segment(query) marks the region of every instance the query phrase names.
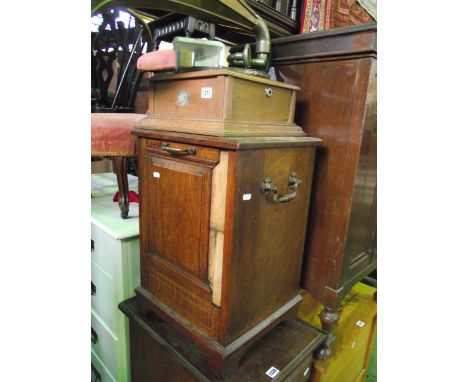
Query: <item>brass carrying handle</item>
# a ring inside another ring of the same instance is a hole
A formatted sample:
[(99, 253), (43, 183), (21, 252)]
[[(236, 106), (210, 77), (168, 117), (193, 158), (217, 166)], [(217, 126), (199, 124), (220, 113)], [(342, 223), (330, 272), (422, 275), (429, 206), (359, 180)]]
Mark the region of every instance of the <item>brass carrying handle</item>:
[(162, 142), (164, 143), (161, 143), (161, 149), (172, 155), (178, 156), (182, 156), (195, 155), (196, 153), (196, 149), (192, 147), (188, 147), (184, 149), (173, 148), (168, 145), (170, 144)]
[(260, 191), (262, 195), (268, 196), (272, 195), (272, 200), (275, 204), (284, 203), (288, 202), (292, 200), (296, 197), (298, 185), (302, 184), (302, 180), (298, 178), (296, 172), (292, 172), (288, 178), (288, 191), (290, 192), (282, 196), (279, 196), (278, 190), (276, 186), (271, 179), (267, 177), (263, 181), (261, 185)]

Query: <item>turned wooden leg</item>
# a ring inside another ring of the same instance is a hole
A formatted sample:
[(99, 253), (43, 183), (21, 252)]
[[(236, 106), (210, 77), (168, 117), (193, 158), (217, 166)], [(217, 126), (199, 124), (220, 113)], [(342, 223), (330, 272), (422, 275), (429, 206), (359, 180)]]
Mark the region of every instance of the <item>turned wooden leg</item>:
[(118, 202), (121, 213), (121, 218), (124, 219), (128, 218), (129, 206), (129, 202), (128, 195), (129, 191), (128, 186), (128, 179), (127, 175), (128, 157), (113, 157), (112, 159), (117, 177), (119, 196)]
[(333, 332), (334, 328), (338, 322), (339, 316), (339, 309), (328, 309), (326, 306), (325, 309), (320, 312), (320, 318), (322, 329), (325, 333), (327, 337), (324, 343), (317, 353), (316, 355), (319, 360), (324, 360), (330, 358), (333, 354), (331, 347), (331, 344), (336, 340), (336, 336)]

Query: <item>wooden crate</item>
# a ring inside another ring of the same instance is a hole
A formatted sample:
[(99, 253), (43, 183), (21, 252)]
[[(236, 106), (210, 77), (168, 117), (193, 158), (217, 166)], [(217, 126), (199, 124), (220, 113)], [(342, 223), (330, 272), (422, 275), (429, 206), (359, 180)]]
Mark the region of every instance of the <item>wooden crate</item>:
[[(376, 288), (358, 282), (352, 289), (343, 301), (340, 318), (334, 331), (337, 337), (336, 341), (332, 346), (334, 354), (330, 359), (323, 361), (315, 361), (313, 365), (310, 382), (350, 382), (365, 381), (366, 373), (376, 332), (377, 314)], [(304, 299), (299, 309), (299, 318), (316, 327), (321, 327), (319, 316), (323, 306), (309, 294), (304, 293)]]

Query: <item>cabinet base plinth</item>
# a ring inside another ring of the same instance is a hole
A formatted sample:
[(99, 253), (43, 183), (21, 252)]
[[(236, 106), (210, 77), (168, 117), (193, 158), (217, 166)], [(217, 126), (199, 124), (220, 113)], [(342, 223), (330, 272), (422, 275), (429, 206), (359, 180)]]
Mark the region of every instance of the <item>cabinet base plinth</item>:
[(142, 287), (136, 288), (137, 304), (140, 314), (148, 316), (158, 316), (182, 334), (187, 340), (192, 341), (200, 353), (202, 353), (211, 372), (216, 375), (223, 378), (229, 376), (237, 367), (240, 360), (250, 347), (281, 322), (293, 320), (297, 315), (298, 306), (302, 299), (300, 295), (295, 297), (261, 322), (232, 342), (224, 346), (218, 342), (189, 322)]

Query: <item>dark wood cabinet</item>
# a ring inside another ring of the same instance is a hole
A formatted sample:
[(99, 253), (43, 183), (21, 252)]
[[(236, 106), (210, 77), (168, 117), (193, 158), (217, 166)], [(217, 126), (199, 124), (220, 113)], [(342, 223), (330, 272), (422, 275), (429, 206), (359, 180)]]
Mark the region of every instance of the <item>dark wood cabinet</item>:
[[(377, 58), (377, 24), (368, 24), (272, 40), (273, 62), (278, 80), (299, 86), (295, 121), (308, 135), (320, 138), (324, 141), (317, 154), (302, 276), (303, 287), (326, 306), (322, 314), (322, 326), (329, 332), (338, 320), (341, 302), (352, 286), (376, 268), (377, 255), (376, 232), (377, 181), (376, 166), (377, 135), (376, 114)], [(325, 347), (323, 356), (329, 352)], [(334, 341), (331, 334), (328, 342)]]
[(212, 373), (205, 360), (196, 347), (158, 315), (141, 315), (135, 299), (131, 299), (119, 304), (120, 309), (128, 316), (130, 325), (130, 353), (132, 364), (132, 382), (194, 382), (198, 381), (209, 382), (267, 382), (273, 380), (279, 382), (307, 382), (311, 375), (313, 351), (321, 344), (325, 336), (318, 330), (297, 319), (280, 324), (250, 348), (240, 361), (235, 371), (228, 378), (220, 378)]

